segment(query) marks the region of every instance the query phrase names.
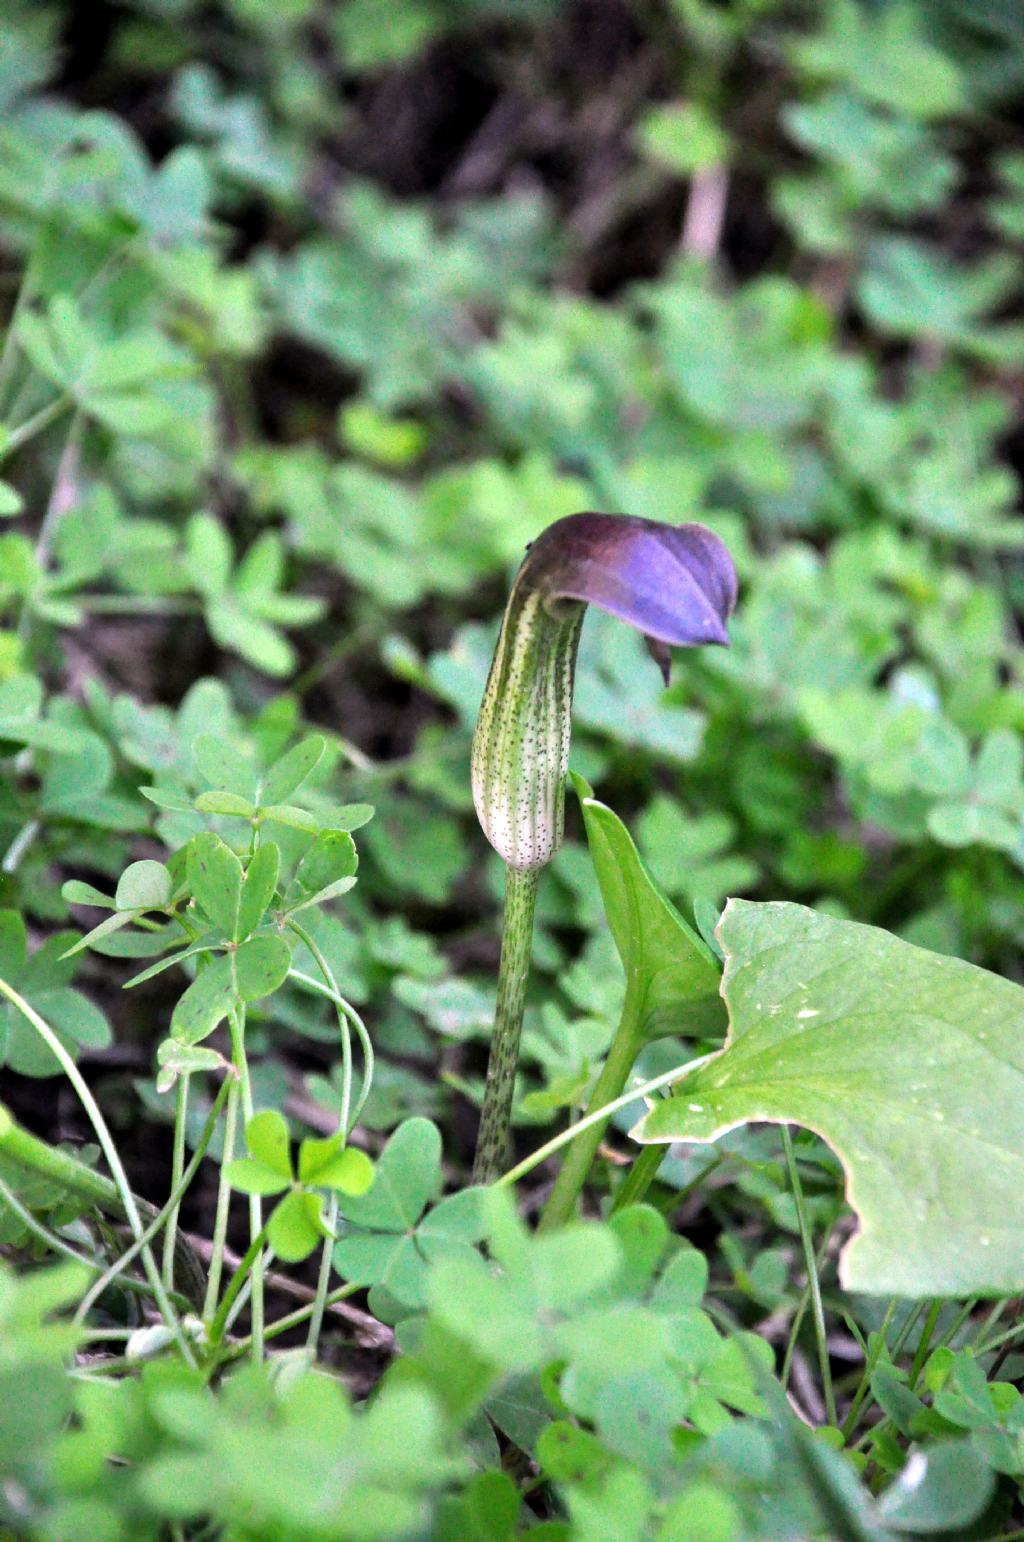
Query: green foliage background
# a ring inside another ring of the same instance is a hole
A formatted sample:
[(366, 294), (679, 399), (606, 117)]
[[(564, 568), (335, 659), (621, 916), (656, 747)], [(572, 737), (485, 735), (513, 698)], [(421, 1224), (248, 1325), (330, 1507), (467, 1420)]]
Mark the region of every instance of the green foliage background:
[[(525, 0), (514, 7), (485, 0), (140, 0), (98, 5), (0, 3), (0, 271), (8, 323), (0, 355), (0, 831), (3, 973), (106, 1081), (131, 1147), (139, 1107), (158, 1129), (174, 1115), (152, 1065), (175, 1001), (170, 975), (122, 996), (142, 946), (122, 929), (57, 964), (98, 915), (69, 877), (112, 894), (125, 867), (210, 829), (232, 839), (230, 798), (256, 798), (193, 748), (204, 733), (269, 766), (310, 726), (328, 748), (277, 831), (288, 861), (321, 824), (358, 832), (359, 885), (308, 923), (346, 994), (367, 1016), (380, 1062), (362, 1123), (381, 1139), (412, 1114), (437, 1120), (457, 1170), (468, 1160), (492, 1014), (499, 871), (473, 821), (467, 773), (470, 734), (508, 581), (528, 540), (556, 517), (585, 507), (707, 523), (730, 544), (744, 585), (730, 650), (679, 656), (667, 692), (636, 637), (593, 613), (587, 620), (577, 691), (574, 766), (626, 817), (657, 880), (706, 933), (726, 895), (793, 899), (1019, 978), (1024, 926), (1024, 723), (1020, 495), (1024, 245), (1024, 14), (1012, 0)], [(543, 883), (518, 1120), (528, 1139), (584, 1100), (617, 1021), (622, 983), (578, 823)], [(751, 1329), (795, 1305), (795, 1215), (774, 1141), (749, 1130), (724, 1139), (732, 1186), (692, 1216), (736, 1320)], [(686, 1515), (617, 1436), (607, 1454), (548, 1455), (547, 1471), (581, 1476), (571, 1535), (617, 1535), (633, 1513), (660, 1539), (784, 1535), (735, 1485), (765, 1451), (701, 1448)], [(495, 1535), (508, 1494), (420, 1504), (452, 1478), (442, 1429), (376, 1532), (267, 1509), (251, 1534), (213, 1483), (236, 1453), (241, 1404), (219, 1408), (204, 1460), (173, 1456), (124, 1503), (124, 1535), (143, 1536), (185, 1472), (239, 1536)], [(257, 1107), (287, 1107), (295, 1134), (331, 1128), (339, 1101), (335, 1027), (321, 999), (288, 983), (251, 1024)], [(0, 1061), (26, 1111), (53, 1062), (4, 1006)], [(948, 1389), (938, 1433), (989, 1427), (969, 1371), (944, 1367), (929, 1391)], [(883, 1388), (874, 1474), (898, 1472), (917, 1410)], [(842, 1212), (837, 1162), (807, 1139), (808, 1201), (822, 1226)], [(125, 1427), (168, 1430), (167, 1390), (156, 1368)], [(694, 1146), (661, 1169), (667, 1207), (716, 1156)], [(396, 1385), (393, 1440), (422, 1418), (423, 1387)], [(417, 1379), (429, 1387), (452, 1326), (439, 1306)], [(368, 1435), (367, 1490), (387, 1491), (393, 1473)], [(571, 1413), (602, 1427), (582, 1371)], [(295, 1429), (335, 1417), (300, 1392)], [(102, 1536), (95, 1511), (49, 1534)], [(653, 1076), (681, 1053), (660, 1041), (642, 1063)], [(1024, 1469), (998, 1442), (990, 1419), (995, 1471)], [(543, 1291), (515, 1309), (544, 1318)]]

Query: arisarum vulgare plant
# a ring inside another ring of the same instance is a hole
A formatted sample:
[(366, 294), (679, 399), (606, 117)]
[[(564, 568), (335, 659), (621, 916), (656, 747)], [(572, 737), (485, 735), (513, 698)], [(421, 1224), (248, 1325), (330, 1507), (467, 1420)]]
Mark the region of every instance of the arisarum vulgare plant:
[(726, 624), (736, 599), (736, 573), (725, 546), (712, 532), (697, 524), (673, 526), (634, 516), (582, 513), (555, 521), (530, 547), (513, 584), (480, 710), (472, 747), (472, 781), (475, 806), (484, 832), (506, 864), (506, 898), (496, 1015), (474, 1172), (476, 1182), (493, 1180), (505, 1157), (527, 977), (538, 871), (552, 858), (562, 841), (576, 655), (586, 606), (592, 603), (642, 632), (667, 681), (671, 647), (728, 643)]

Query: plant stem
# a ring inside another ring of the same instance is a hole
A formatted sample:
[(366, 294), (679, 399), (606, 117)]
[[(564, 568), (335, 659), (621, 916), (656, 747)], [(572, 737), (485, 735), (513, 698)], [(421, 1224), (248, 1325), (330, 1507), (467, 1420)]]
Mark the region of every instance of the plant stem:
[(495, 1019), (473, 1173), (473, 1183), (486, 1184), (495, 1180), (507, 1158), (510, 1121), (530, 957), (538, 871), (516, 869), (506, 864), (505, 904)]
[(159, 595), (131, 594), (102, 594), (82, 593), (75, 596), (75, 603), (83, 610), (93, 614), (133, 615), (138, 614), (167, 616), (200, 614), (201, 604), (194, 598)]
[(616, 1190), (609, 1215), (615, 1215), (628, 1206), (641, 1202), (654, 1180), (669, 1148), (659, 1145), (650, 1145), (642, 1149)]
[[(793, 1361), (804, 1319), (811, 1302), (811, 1290), (809, 1282), (802, 1292), (791, 1325), (779, 1377), (783, 1390), (788, 1389)], [(820, 1246), (816, 1258), (815, 1277), (826, 1256), (828, 1239), (826, 1237)]]
[(208, 1321), (212, 1318), (219, 1294), (223, 1267), (223, 1258), (230, 1207), (231, 1188), (226, 1176), (226, 1169), (234, 1155), (236, 1137), (239, 1090), (237, 1081), (232, 1078), (227, 1097), (224, 1139), (214, 1227), (203, 1314), (204, 1319)]
[[(163, 1208), (150, 1221), (141, 1239), (135, 1243), (110, 1266), (83, 1297), (75, 1313), (75, 1321), (83, 1321), (93, 1303), (131, 1262), (143, 1244), (155, 1236), (172, 1215), (176, 1218), (182, 1197), (190, 1185), (204, 1157), (213, 1135), (220, 1112), (227, 1097), (233, 1078), (230, 1073), (221, 1086), (210, 1110), (189, 1164), (180, 1176)], [(176, 1248), (176, 1237), (170, 1243), (173, 1282), (173, 1265)]]
[(18, 1165), (49, 1179), (79, 1196), (123, 1216), (124, 1211), (117, 1185), (68, 1153), (49, 1145), (16, 1124), (4, 1105), (0, 1104), (0, 1152)]
[(21, 314), (31, 299), (34, 293), (36, 265), (35, 258), (38, 247), (35, 247), (28, 257), (10, 315), (0, 355), (0, 397), (4, 392), (12, 369), (18, 353), (17, 324)]
[(933, 1300), (929, 1308), (928, 1315), (925, 1321), (909, 1374), (908, 1386), (911, 1391), (915, 1390), (919, 1378), (926, 1362), (943, 1304), (942, 1300)]
[[(314, 1301), (269, 1323), (265, 1330), (265, 1339), (272, 1339), (309, 1320), (317, 1309), (317, 1302)], [(365, 1287), (351, 1282), (328, 1293), (324, 1302), (325, 1309), (346, 1299)], [(236, 1358), (248, 1350), (252, 1341), (249, 1336), (229, 1344), (219, 1358), (223, 1360)]]
[(807, 1275), (828, 1423), (833, 1427), (837, 1427), (837, 1416), (827, 1342), (826, 1325), (811, 1231), (788, 1124), (781, 1124), (784, 1152), (795, 1204)]
[[(355, 1029), (363, 1051), (364, 1061), (363, 1084), (348, 1123), (349, 1132), (356, 1125), (372, 1089), (375, 1064), (375, 1056), (369, 1034), (363, 1021), (356, 1009), (344, 998), (337, 991), (299, 970), (289, 969), (289, 978), (330, 999)], [(291, 930), (297, 930), (295, 922), (288, 922)]]
[[(243, 1118), (247, 1124), (255, 1113), (249, 1070), (244, 1041), (245, 1027), (245, 1004), (233, 1009), (229, 1017), (234, 1062), (238, 1075)], [(262, 1362), (263, 1352), (264, 1304), (263, 1269), (258, 1248), (252, 1260), (252, 1292), (251, 1303), (252, 1325), (252, 1356), (256, 1363)], [(256, 1238), (264, 1236), (261, 1198), (252, 1193), (249, 1197), (250, 1232), (253, 1247)]]
[[(603, 1068), (591, 1094), (585, 1117), (614, 1100), (623, 1090), (642, 1046), (640, 1010), (640, 987), (637, 976), (632, 971), (627, 979), (626, 994), (620, 1021)], [(539, 1230), (544, 1231), (565, 1223), (571, 1216), (588, 1175), (608, 1122), (606, 1118), (588, 1126), (582, 1138), (574, 1142), (566, 1156), (539, 1222)]]
[[(231, 1308), (251, 1271), (255, 1283), (255, 1272), (264, 1245), (267, 1239), (267, 1228), (263, 1227), (251, 1240), (246, 1252), (234, 1273), (210, 1326), (209, 1335), (211, 1346), (217, 1347), (222, 1339)], [(255, 1359), (257, 1347), (257, 1338), (254, 1321), (254, 1329), (252, 1337), (252, 1351)], [(262, 1324), (259, 1339), (259, 1356), (262, 1360)]]
[[(188, 1074), (179, 1077), (177, 1085), (174, 1135), (172, 1159), (171, 1189), (173, 1195), (180, 1187), (185, 1164), (185, 1138), (189, 1083)], [(173, 1282), (174, 1258), (174, 1247), (178, 1216), (178, 1200), (170, 1208), (164, 1240), (162, 1261), (164, 1284), (169, 1287)]]
[(52, 424), (59, 416), (73, 405), (73, 398), (63, 394), (38, 410), (9, 433), (4, 449), (5, 456), (11, 455), (34, 436)]
[[(0, 978), (0, 990), (37, 1032), (55, 1057), (74, 1088), (92, 1125), (110, 1170), (129, 1225), (136, 1241), (140, 1241), (143, 1229), (137, 1205), (133, 1195), (115, 1143), (100, 1109), (91, 1091), (64, 1045), (38, 1012), (5, 981)], [(191, 1346), (183, 1334), (179, 1318), (164, 1286), (152, 1253), (147, 1245), (140, 1243), (144, 1269), (164, 1320), (172, 1330), (180, 1351), (187, 1364), (195, 1369), (196, 1363)]]
[(988, 1334), (992, 1331), (1010, 1302), (1011, 1298), (1000, 1298), (992, 1307), (975, 1336), (973, 1349), (975, 1354), (983, 1352), (983, 1345)]
[[(369, 1094), (373, 1073), (373, 1050), (368, 1034), (360, 1016), (340, 994), (333, 972), (315, 941), (300, 923), (291, 920), (288, 925), (309, 950), (322, 974), (337, 1011), (342, 1046), (342, 1085), (339, 1130), (346, 1140)], [(307, 1348), (315, 1355), (321, 1330), (328, 1291), (339, 1204), (337, 1195), (333, 1190), (329, 1196), (326, 1226), (330, 1236), (325, 1239), (321, 1252), (316, 1291), (307, 1339)], [(355, 1114), (351, 1113), (352, 1058), (349, 1016), (359, 1032), (364, 1053), (363, 1085)]]
[[(0, 1201), (16, 1215), (33, 1235), (52, 1251), (71, 1260), (91, 1273), (101, 1276), (104, 1272), (103, 1265), (81, 1253), (40, 1221), (4, 1181), (0, 1178)], [(140, 1295), (153, 1296), (151, 1286), (146, 1282), (134, 1279), (129, 1279), (124, 1282), (126, 1288)], [(183, 1298), (176, 1297), (183, 1305), (187, 1305)]]
[(973, 1351), (974, 1357), (977, 1358), (984, 1354), (988, 1354), (1013, 1341), (1024, 1334), (1024, 1323), (1018, 1323), (1013, 1327), (1008, 1329), (984, 1345), (977, 1346)]
[(843, 1423), (842, 1430), (844, 1442), (848, 1442), (853, 1433), (861, 1407), (870, 1389), (871, 1378), (886, 1346), (886, 1337), (896, 1311), (897, 1299), (893, 1297), (889, 1302), (883, 1321), (874, 1338), (870, 1356), (866, 1362), (862, 1376)]
[(713, 1051), (664, 1073), (631, 1089), (610, 1103), (587, 1114), (574, 1125), (551, 1139), (509, 1170), (496, 1181), (499, 1187), (511, 1186), (565, 1146), (571, 1143), (596, 1124), (606, 1120), (614, 1112), (679, 1080), (711, 1059), (718, 1051)]

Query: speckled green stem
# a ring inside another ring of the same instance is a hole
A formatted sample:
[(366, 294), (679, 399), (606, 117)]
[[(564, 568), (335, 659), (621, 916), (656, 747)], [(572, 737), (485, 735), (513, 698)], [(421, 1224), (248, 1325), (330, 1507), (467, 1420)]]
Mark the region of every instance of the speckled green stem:
[(511, 1110), (530, 958), (537, 880), (537, 870), (520, 870), (507, 865), (504, 920), (495, 1021), (473, 1175), (474, 1183), (485, 1184), (494, 1181), (506, 1163)]

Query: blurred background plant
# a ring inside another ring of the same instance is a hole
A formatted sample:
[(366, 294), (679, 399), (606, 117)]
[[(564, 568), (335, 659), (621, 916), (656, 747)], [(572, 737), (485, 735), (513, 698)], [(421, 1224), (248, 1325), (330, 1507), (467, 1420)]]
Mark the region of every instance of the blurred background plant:
[[(52, 931), (96, 921), (60, 893), (69, 876), (107, 888), (156, 833), (171, 851), (228, 814), (195, 812), (194, 736), (213, 732), (269, 762), (309, 724), (328, 744), (304, 797), (314, 820), (360, 807), (359, 886), (309, 925), (342, 989), (371, 1023), (379, 1066), (362, 1122), (373, 1145), (411, 1114), (435, 1119), (458, 1172), (469, 1160), (492, 1014), (500, 873), (472, 819), (468, 746), (508, 582), (527, 541), (557, 516), (587, 508), (706, 523), (730, 544), (744, 585), (730, 652), (680, 657), (668, 691), (633, 635), (591, 614), (580, 655), (573, 764), (626, 819), (659, 882), (706, 933), (726, 895), (796, 899), (1020, 978), (1024, 919), (1024, 729), (1019, 408), (1024, 367), (1024, 13), (1014, 0), (404, 0), (138, 0), (4, 4), (0, 8), (0, 273), (7, 323), (0, 355), (0, 904), (25, 918), (6, 933), (4, 972), (48, 1014), (99, 1089), (142, 1190), (159, 1190), (166, 1164), (152, 1127), (171, 1123), (174, 1099), (154, 1082), (153, 1051), (173, 999), (166, 975), (124, 996), (131, 944), (116, 932), (54, 973)], [(539, 1129), (584, 1104), (621, 1007), (621, 979), (574, 810), (569, 837), (541, 891), (517, 1121)], [(665, 1161), (656, 1193), (711, 1257), (713, 1278), (745, 1325), (786, 1337), (800, 1295), (797, 1223), (776, 1138), (750, 1130)], [(334, 1130), (339, 1100), (335, 1025), (327, 1004), (288, 988), (249, 1024), (255, 1106), (287, 1108), (295, 1135)], [(6, 1101), (51, 1139), (85, 1133), (13, 1014), (0, 1027)], [(805, 1140), (807, 1204), (820, 1228), (840, 1214), (841, 1174), (830, 1152)], [(206, 1230), (217, 1174), (206, 1174), (187, 1197), (185, 1223)], [(791, 1358), (812, 1414), (817, 1393), (797, 1334)], [(654, 1076), (680, 1051), (663, 1040), (643, 1063)], [(856, 1341), (836, 1317), (835, 1354), (855, 1358)], [(874, 1459), (895, 1471), (903, 1456), (880, 1444)]]

